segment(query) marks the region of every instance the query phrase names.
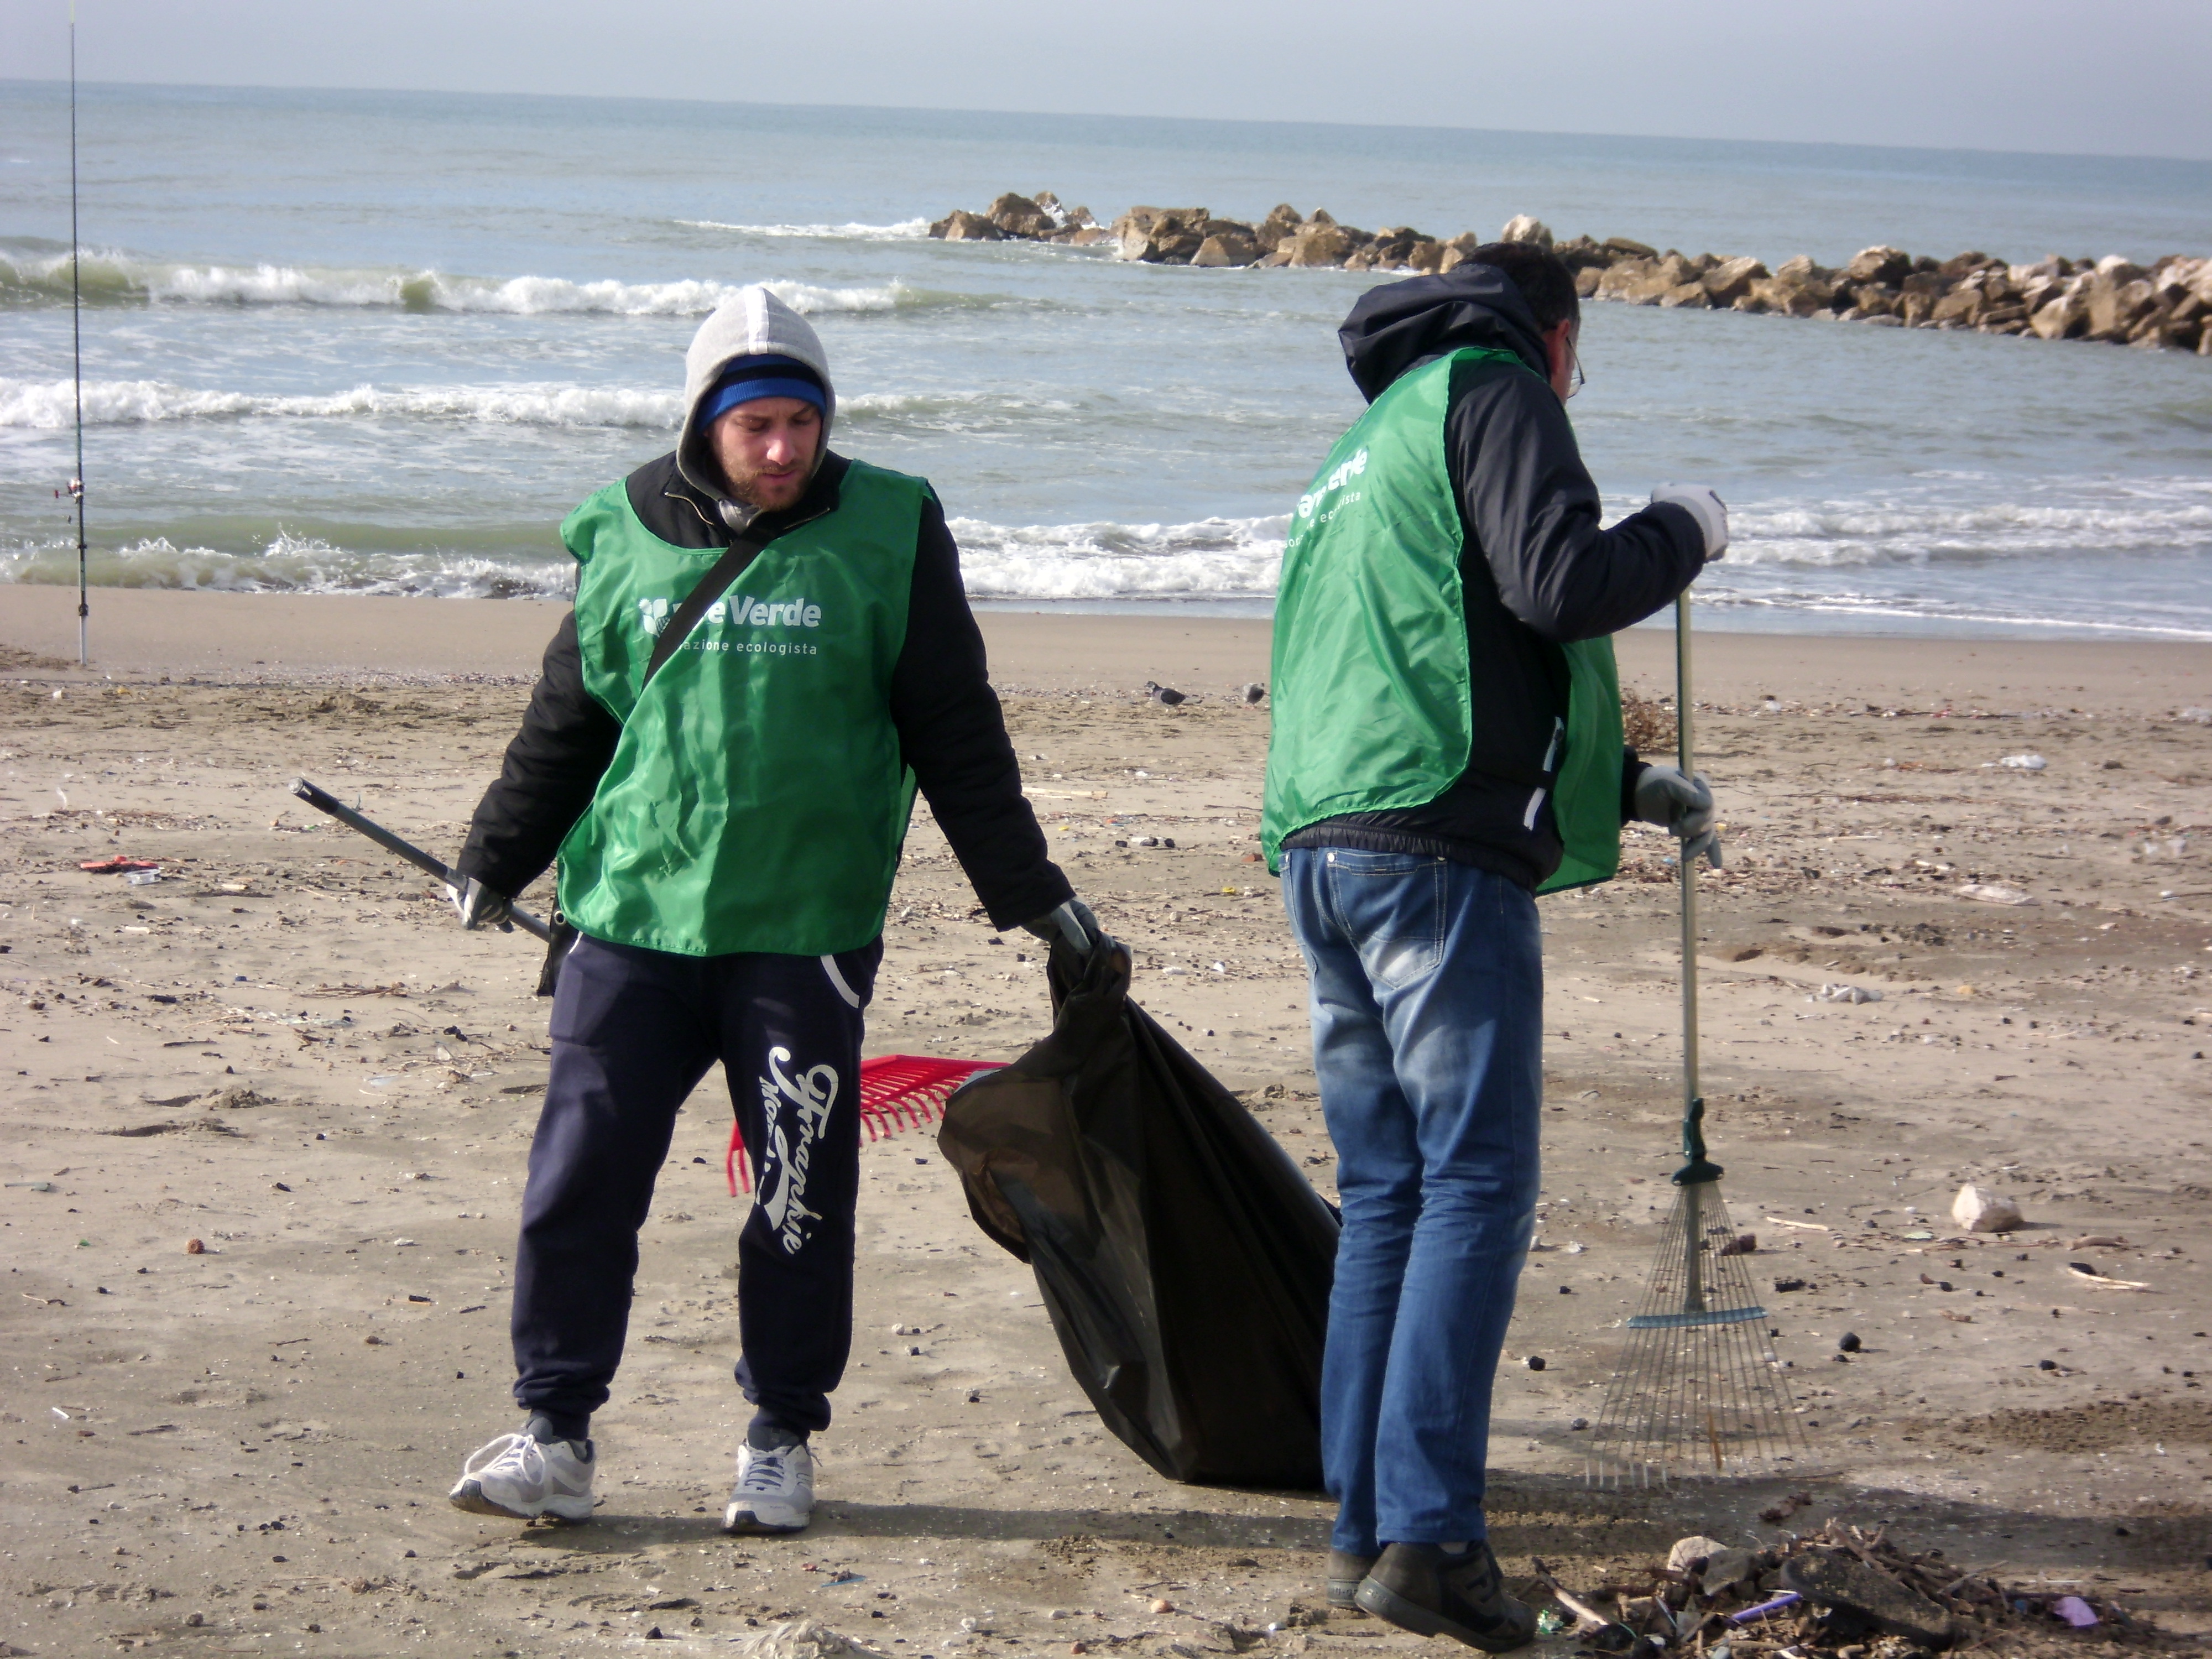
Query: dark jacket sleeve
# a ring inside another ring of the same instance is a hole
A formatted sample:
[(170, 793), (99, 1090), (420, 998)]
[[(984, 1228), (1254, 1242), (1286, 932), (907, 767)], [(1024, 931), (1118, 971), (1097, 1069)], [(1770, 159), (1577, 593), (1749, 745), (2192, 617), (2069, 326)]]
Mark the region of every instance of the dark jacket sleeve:
[(564, 618), (548, 648), (520, 729), (506, 750), (501, 772), (478, 804), (457, 869), (509, 897), (520, 893), (550, 864), (562, 840), (589, 805), (621, 737), (621, 723), (586, 689), (574, 611)]
[(1599, 494), (1581, 459), (1571, 426), (1556, 394), (1532, 374), (1499, 367), (1474, 374), (1454, 400), (1446, 424), (1448, 465), (1465, 520), (1496, 580), (1500, 599), (1510, 612), (1543, 640), (1559, 644), (1608, 635), (1657, 611), (1688, 586), (1704, 563), (1703, 537), (1693, 515), (1676, 505), (1650, 506), (1608, 530), (1601, 528)]
[(957, 549), (939, 506), (933, 500), (926, 505), (917, 544), (905, 641), (892, 676), (890, 704), (906, 761), (995, 927), (1006, 929), (1043, 915), (1073, 896), (1069, 882), (1048, 856), (1046, 841), (1021, 787), (1018, 764), (988, 672), (983, 640), (963, 592)]

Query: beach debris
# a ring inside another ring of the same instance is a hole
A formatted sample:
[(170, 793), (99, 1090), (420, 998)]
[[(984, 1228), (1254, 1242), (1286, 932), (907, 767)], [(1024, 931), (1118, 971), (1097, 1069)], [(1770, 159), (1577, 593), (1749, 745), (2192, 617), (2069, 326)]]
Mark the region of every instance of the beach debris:
[(185, 1246), (185, 1253), (190, 1255), (200, 1255), (208, 1253), (207, 1249), (203, 1240), (194, 1237), (188, 1240)]
[(2024, 1225), (2024, 1218), (2018, 1205), (2012, 1198), (1984, 1189), (1970, 1182), (1961, 1186), (1950, 1209), (1954, 1222), (1969, 1231), (2004, 1233)]
[(159, 871), (158, 862), (129, 857), (118, 854), (104, 859), (81, 862), (78, 867), (86, 872), (105, 874), (137, 872)]
[(1547, 1361), (1543, 1356), (1532, 1354), (1526, 1357), (1524, 1363), (1528, 1370), (1540, 1372), (1547, 1370)]
[(1758, 1249), (1756, 1233), (1745, 1232), (1738, 1234), (1720, 1248), (1717, 1254), (1723, 1256), (1756, 1255)]
[(1162, 1615), (1173, 1613), (1176, 1610), (1174, 1603), (1164, 1598), (1156, 1598), (1150, 1602), (1149, 1611), (1154, 1614)]
[(733, 1650), (744, 1659), (846, 1659), (846, 1656), (880, 1656), (883, 1650), (816, 1621), (800, 1618), (782, 1622), (744, 1640)]
[(1804, 1599), (1799, 1592), (1785, 1591), (1770, 1599), (1728, 1616), (1731, 1623), (1741, 1625), (1765, 1618), (1798, 1605)]
[(1943, 1607), (1868, 1559), (1841, 1548), (1810, 1549), (1792, 1555), (1782, 1566), (1782, 1585), (1820, 1605), (1848, 1609), (1880, 1628), (1938, 1649), (1949, 1644), (1955, 1631), (1952, 1616)]
[(1773, 1279), (1773, 1289), (1780, 1293), (1789, 1293), (1804, 1290), (1808, 1283), (1802, 1277), (1787, 1276)]
[(2100, 1624), (2099, 1615), (2087, 1602), (2078, 1596), (2069, 1595), (2059, 1598), (2051, 1604), (2051, 1613), (2077, 1630), (2089, 1628)]
[(1838, 1347), (1840, 1352), (1850, 1353), (1861, 1352), (1863, 1348), (1862, 1339), (1854, 1332), (1846, 1331), (1838, 1340)]
[(2068, 1272), (2078, 1280), (2094, 1288), (2132, 1291), (2150, 1289), (2148, 1282), (2126, 1280), (2106, 1276), (2089, 1264), (2077, 1261), (2070, 1261), (2066, 1264)]
[(2184, 722), (2203, 725), (2212, 726), (2212, 708), (2191, 707), (2179, 709), (2174, 718)]
[(2021, 890), (1998, 884), (1970, 882), (1960, 884), (1952, 890), (1956, 896), (1974, 901), (2015, 907), (2034, 905), (2037, 901)]
[(2041, 755), (2030, 752), (2005, 757), (1994, 764), (2003, 769), (2039, 773), (2047, 769), (2047, 762)]
[(1256, 706), (1264, 701), (1268, 694), (1267, 685), (1255, 682), (1247, 684), (1242, 688), (1241, 694), (1243, 702), (1249, 706)]
[(1670, 1547), (1666, 1564), (1669, 1571), (1686, 1573), (1696, 1569), (1717, 1553), (1728, 1547), (1723, 1541), (1701, 1534), (1692, 1534), (1678, 1539)]
[(1801, 1492), (1791, 1494), (1759, 1511), (1759, 1519), (1769, 1524), (1779, 1524), (1790, 1518), (1801, 1510), (1811, 1506), (1812, 1500), (1809, 1493)]
[(1880, 989), (1843, 983), (1828, 983), (1821, 985), (1816, 994), (1820, 1000), (1856, 1005), (1878, 1002), (1883, 1000), (1883, 994)]
[(1152, 702), (1166, 707), (1176, 707), (1191, 699), (1176, 689), (1147, 681), (1145, 689)]
[(128, 872), (125, 875), (125, 884), (130, 886), (136, 887), (156, 884), (163, 879), (161, 871), (157, 868)]

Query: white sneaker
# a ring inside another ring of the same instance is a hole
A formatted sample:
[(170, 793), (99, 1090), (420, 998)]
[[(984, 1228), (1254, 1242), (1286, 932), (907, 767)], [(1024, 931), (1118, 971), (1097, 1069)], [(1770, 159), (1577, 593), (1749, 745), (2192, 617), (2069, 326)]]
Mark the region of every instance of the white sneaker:
[(723, 1526), (725, 1532), (750, 1534), (788, 1534), (803, 1530), (811, 1522), (813, 1497), (813, 1459), (805, 1443), (764, 1450), (742, 1443), (738, 1454), (736, 1482), (726, 1510)]
[(588, 1520), (593, 1510), (592, 1485), (597, 1465), (588, 1441), (582, 1443), (584, 1455), (578, 1455), (577, 1443), (562, 1439), (544, 1443), (524, 1432), (502, 1435), (471, 1455), (448, 1501), (465, 1511), (529, 1520), (549, 1515), (571, 1522)]

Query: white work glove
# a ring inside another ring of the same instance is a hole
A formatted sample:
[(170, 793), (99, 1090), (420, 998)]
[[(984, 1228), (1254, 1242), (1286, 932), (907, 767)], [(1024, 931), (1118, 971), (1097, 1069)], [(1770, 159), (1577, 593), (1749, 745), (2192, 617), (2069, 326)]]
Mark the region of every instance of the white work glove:
[(1686, 776), (1674, 766), (1652, 763), (1638, 777), (1632, 795), (1636, 818), (1667, 830), (1682, 841), (1681, 856), (1686, 864), (1702, 854), (1716, 869), (1722, 865), (1722, 851), (1714, 822), (1717, 808), (1708, 782), (1702, 775)]
[(1079, 898), (1072, 898), (1049, 913), (1021, 924), (1025, 931), (1049, 943), (1058, 939), (1068, 944), (1080, 954), (1087, 955), (1103, 934), (1094, 914)]
[(1651, 491), (1650, 501), (1652, 504), (1670, 503), (1685, 508), (1696, 517), (1704, 538), (1705, 561), (1712, 562), (1723, 556), (1729, 540), (1727, 506), (1710, 485), (1660, 483)]
[(489, 888), (477, 878), (469, 877), (460, 890), (449, 884), (446, 890), (464, 928), (471, 931), (485, 927), (496, 927), (502, 931), (512, 931), (512, 899)]

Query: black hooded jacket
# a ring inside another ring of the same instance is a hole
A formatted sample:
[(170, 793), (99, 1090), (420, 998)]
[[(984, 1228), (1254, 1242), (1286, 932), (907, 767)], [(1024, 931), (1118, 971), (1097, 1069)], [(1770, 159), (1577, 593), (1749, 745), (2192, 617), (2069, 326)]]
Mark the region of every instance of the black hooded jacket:
[[(926, 503), (917, 538), (905, 641), (892, 675), (889, 701), (905, 761), (995, 927), (1005, 929), (1044, 915), (1073, 896), (1066, 877), (1048, 859), (1044, 838), (1021, 788), (1018, 765), (988, 675), (984, 644), (963, 592), (956, 545), (936, 501)], [(550, 641), (520, 730), (507, 749), (501, 772), (479, 803), (456, 868), (505, 896), (518, 894), (548, 867), (562, 840), (589, 805), (621, 736), (621, 723), (586, 689), (573, 611)], [(674, 545), (701, 550), (726, 548), (732, 538), (713, 500), (682, 478), (672, 453), (640, 467), (625, 480), (629, 502), (649, 532)], [(835, 509), (848, 461), (831, 453), (795, 507), (756, 519), (752, 528), (769, 538)]]
[[(1464, 347), (1508, 349), (1534, 372), (1490, 361), (1460, 364), (1451, 373), (1445, 459), (1463, 533), (1459, 561), (1468, 627), (1474, 738), (1469, 766), (1458, 781), (1429, 805), (1342, 816), (1308, 827), (1286, 840), (1288, 847), (1340, 847), (1443, 856), (1492, 871), (1533, 889), (1557, 868), (1563, 853), (1547, 802), (1532, 825), (1525, 822), (1531, 774), (1540, 772), (1557, 720), (1566, 714), (1567, 672), (1559, 645), (1612, 634), (1659, 611), (1690, 584), (1704, 562), (1703, 535), (1693, 515), (1679, 505), (1651, 505), (1608, 530), (1601, 527), (1601, 504), (1561, 401), (1549, 386), (1541, 331), (1516, 284), (1497, 267), (1474, 264), (1374, 289), (1361, 297), (1338, 332), (1351, 375), (1370, 403), (1402, 374)], [(1630, 753), (1623, 768), (1623, 818), (1640, 764)]]

